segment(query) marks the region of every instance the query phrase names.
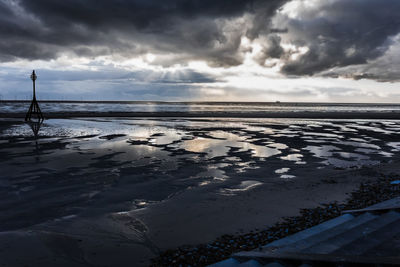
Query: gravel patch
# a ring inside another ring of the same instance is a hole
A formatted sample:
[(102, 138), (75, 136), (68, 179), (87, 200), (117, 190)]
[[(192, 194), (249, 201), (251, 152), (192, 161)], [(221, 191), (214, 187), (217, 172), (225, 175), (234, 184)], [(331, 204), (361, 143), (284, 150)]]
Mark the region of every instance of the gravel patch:
[(400, 176), (392, 173), (392, 175), (382, 176), (377, 181), (362, 183), (357, 190), (353, 191), (344, 203), (333, 202), (311, 209), (302, 209), (299, 216), (283, 218), (283, 220), (268, 228), (263, 230), (250, 231), (249, 233), (238, 235), (223, 235), (211, 243), (192, 246), (182, 246), (176, 249), (165, 251), (156, 258), (152, 260), (151, 266), (204, 266), (229, 258), (232, 254), (237, 252), (257, 249), (271, 242), (293, 234), (339, 216), (344, 210), (361, 209), (392, 198), (400, 196), (400, 185), (397, 181), (399, 180)]

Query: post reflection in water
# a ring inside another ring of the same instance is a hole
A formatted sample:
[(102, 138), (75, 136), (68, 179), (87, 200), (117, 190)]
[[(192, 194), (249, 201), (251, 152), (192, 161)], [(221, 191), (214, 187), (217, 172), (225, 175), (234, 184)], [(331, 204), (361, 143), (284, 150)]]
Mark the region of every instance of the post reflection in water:
[[(40, 128), (43, 122), (44, 121), (39, 119), (38, 121), (31, 121), (27, 122), (31, 129), (33, 133), (35, 141), (35, 150), (38, 154), (39, 150), (38, 139)], [(38, 157), (37, 160), (39, 160)]]
[(40, 120), (36, 121), (31, 121), (27, 122), (32, 130), (32, 131), (34, 135), (35, 139), (37, 139), (40, 129), (41, 126), (43, 122), (43, 120)]

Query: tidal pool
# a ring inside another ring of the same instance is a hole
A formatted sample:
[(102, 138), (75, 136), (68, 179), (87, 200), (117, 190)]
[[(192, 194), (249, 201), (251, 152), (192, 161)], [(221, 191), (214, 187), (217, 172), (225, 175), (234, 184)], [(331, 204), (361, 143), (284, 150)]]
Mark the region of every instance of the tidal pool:
[[(329, 168), (358, 168), (362, 166), (377, 164), (397, 156), (400, 146), (398, 130), (400, 126), (399, 121), (350, 120), (252, 119), (205, 119), (171, 119), (81, 118), (77, 119), (53, 119), (44, 121), (35, 137), (32, 126), (18, 121), (11, 123), (0, 132), (0, 192), (0, 207), (3, 211), (0, 217), (0, 229), (14, 229), (31, 225), (48, 220), (92, 210), (95, 202), (101, 200), (106, 210), (117, 211), (123, 207), (144, 208), (201, 186), (226, 196), (240, 194), (279, 180), (302, 179), (306, 170)], [(34, 202), (38, 198), (42, 198), (41, 202)]]

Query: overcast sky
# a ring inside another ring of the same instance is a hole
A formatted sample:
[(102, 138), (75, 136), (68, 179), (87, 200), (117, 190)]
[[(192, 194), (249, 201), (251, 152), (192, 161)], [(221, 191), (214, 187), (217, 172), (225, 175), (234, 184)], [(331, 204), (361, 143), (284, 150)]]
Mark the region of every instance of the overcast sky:
[(326, 102), (400, 102), (400, 0), (191, 0), (66, 0), (62, 1), (46, 0), (0, 0), (0, 99), (26, 99), (31, 97), (31, 82), (28, 78), (33, 68), (38, 74), (37, 86), (39, 99), (112, 100), (217, 101), (297, 101)]

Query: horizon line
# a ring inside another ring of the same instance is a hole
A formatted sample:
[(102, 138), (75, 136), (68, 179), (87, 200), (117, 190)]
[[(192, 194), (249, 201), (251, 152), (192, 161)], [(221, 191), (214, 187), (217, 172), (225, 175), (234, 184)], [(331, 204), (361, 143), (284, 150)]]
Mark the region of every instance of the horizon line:
[[(152, 100), (52, 100), (46, 99), (48, 100), (38, 100), (38, 102), (51, 103), (103, 103), (116, 104), (120, 103), (126, 104), (130, 103), (135, 104), (135, 103), (140, 104), (140, 103), (147, 104), (228, 104), (226, 103), (235, 104), (313, 104), (336, 105), (368, 105), (372, 104), (383, 105), (400, 105), (400, 103), (390, 102), (321, 102), (301, 101), (297, 102), (293, 101), (174, 101)], [(4, 102), (8, 102), (21, 103), (31, 102), (33, 100), (26, 100), (20, 99), (16, 100), (10, 99), (0, 99), (0, 103)]]

